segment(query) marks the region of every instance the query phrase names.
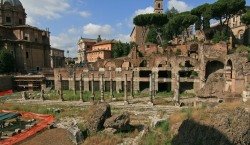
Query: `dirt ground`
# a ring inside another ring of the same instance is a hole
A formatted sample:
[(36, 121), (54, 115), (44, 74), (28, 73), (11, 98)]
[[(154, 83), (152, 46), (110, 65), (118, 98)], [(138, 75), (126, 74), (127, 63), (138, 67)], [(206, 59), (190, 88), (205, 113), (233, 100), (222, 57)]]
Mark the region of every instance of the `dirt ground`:
[(29, 138), (29, 139), (19, 144), (20, 145), (75, 145), (71, 142), (70, 137), (70, 133), (66, 130), (57, 128), (55, 129), (47, 130), (43, 132), (39, 133), (35, 136), (33, 138)]

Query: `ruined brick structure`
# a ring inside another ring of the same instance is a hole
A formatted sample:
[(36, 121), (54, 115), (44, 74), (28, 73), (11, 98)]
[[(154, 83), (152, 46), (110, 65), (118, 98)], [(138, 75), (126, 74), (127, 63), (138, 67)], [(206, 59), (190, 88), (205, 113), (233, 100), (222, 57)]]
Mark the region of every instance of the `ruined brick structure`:
[[(79, 90), (81, 75), (83, 78), (83, 91), (92, 91), (92, 76), (94, 76), (93, 85), (95, 91), (100, 91), (101, 77), (103, 75), (104, 91), (110, 91), (110, 83), (112, 79), (113, 90), (120, 92), (124, 91), (125, 85), (126, 83), (128, 92), (141, 92), (150, 89), (150, 74), (154, 75), (154, 87), (157, 92), (162, 92), (187, 93), (196, 93), (204, 87), (211, 74), (215, 73), (220, 70), (222, 70), (222, 77), (226, 78), (225, 85), (221, 89), (225, 92), (236, 93), (241, 94), (246, 88), (246, 84), (249, 83), (247, 74), (244, 72), (249, 64), (247, 60), (247, 56), (243, 54), (228, 54), (228, 46), (226, 43), (212, 44), (207, 44), (192, 43), (184, 45), (170, 46), (167, 48), (161, 48), (155, 49), (150, 53), (146, 53), (147, 46), (132, 49), (129, 55), (126, 57), (114, 59), (100, 60), (89, 65), (89, 67), (79, 68), (71, 68), (55, 69), (54, 73), (55, 89), (59, 89), (58, 76), (61, 75), (62, 79), (61, 85), (64, 89)], [(127, 83), (125, 82), (125, 75), (127, 75)], [(181, 49), (180, 53), (178, 53), (177, 49)]]

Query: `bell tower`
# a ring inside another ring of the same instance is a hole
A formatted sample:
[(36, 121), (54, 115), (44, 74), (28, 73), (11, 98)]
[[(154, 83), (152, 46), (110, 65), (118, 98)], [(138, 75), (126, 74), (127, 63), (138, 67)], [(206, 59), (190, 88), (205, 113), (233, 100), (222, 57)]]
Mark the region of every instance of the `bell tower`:
[(154, 0), (154, 13), (163, 13), (163, 0)]

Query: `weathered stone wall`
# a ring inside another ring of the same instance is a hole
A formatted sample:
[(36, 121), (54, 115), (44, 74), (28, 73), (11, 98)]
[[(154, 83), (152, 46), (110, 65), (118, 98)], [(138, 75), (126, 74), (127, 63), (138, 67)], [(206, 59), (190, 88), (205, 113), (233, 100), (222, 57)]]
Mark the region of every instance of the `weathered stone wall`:
[(12, 89), (13, 85), (12, 78), (11, 76), (0, 76), (0, 91), (4, 91)]

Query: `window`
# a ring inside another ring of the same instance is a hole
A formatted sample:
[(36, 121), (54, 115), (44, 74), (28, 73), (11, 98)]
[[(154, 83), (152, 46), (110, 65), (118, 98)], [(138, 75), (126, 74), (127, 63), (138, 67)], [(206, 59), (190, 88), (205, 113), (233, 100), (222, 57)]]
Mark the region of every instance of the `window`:
[(22, 19), (19, 19), (19, 24), (22, 25), (23, 23)]
[(159, 8), (161, 8), (161, 4), (159, 2), (158, 7)]
[(26, 53), (26, 59), (30, 58), (29, 57), (29, 53), (27, 51)]
[(11, 18), (10, 17), (6, 17), (6, 21), (7, 23), (11, 23)]

